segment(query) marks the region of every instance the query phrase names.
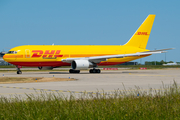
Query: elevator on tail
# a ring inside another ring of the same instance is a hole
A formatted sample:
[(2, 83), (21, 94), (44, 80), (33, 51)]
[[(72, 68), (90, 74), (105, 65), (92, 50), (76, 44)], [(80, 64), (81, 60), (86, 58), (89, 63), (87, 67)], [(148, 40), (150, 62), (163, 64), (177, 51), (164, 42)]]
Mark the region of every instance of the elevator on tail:
[(123, 63), (141, 58), (154, 54), (166, 52), (165, 50), (169, 50), (173, 48), (166, 49), (156, 50), (151, 51), (147, 49), (146, 48), (146, 47), (151, 31), (155, 17), (155, 15), (149, 15), (134, 34), (133, 35), (127, 43), (123, 45), (89, 45), (26, 45), (20, 46), (13, 48), (6, 54), (5, 54), (3, 58), (5, 61), (17, 66), (17, 74), (21, 74), (22, 73), (20, 69), (22, 65), (23, 66), (38, 67), (41, 69), (44, 67), (49, 68), (51, 68), (63, 66), (70, 66), (73, 68), (69, 70), (69, 73), (80, 73), (80, 70), (92, 68), (88, 71), (91, 73), (101, 73), (100, 69), (95, 69), (99, 66), (110, 65), (115, 65)]

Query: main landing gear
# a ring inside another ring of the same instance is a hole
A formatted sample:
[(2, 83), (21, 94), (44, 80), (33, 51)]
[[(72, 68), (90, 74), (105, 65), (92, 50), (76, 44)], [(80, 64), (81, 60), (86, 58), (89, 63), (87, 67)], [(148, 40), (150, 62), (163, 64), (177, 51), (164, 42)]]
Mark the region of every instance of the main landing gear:
[[(90, 68), (89, 73), (101, 73), (101, 70), (99, 69), (97, 69), (93, 68), (95, 69), (91, 69)], [(77, 70), (71, 69), (70, 68), (69, 73), (80, 73), (80, 70)]]
[(71, 69), (70, 68), (69, 73), (80, 73), (80, 70), (77, 70)]
[(22, 74), (22, 70), (21, 72), (20, 68), (17, 68), (17, 74)]
[(95, 69), (91, 69), (90, 68), (89, 73), (101, 73), (101, 70), (99, 69), (97, 69), (93, 68)]

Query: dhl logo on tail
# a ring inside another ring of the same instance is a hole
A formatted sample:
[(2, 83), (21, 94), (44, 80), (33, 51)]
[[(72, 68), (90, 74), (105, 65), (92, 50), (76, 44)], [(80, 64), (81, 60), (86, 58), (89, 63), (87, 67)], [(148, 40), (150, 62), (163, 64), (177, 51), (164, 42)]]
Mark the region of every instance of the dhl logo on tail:
[(32, 58), (45, 57), (46, 59), (46, 57), (50, 58), (55, 57), (63, 57), (63, 55), (60, 55), (61, 50), (46, 50), (44, 53), (43, 50), (32, 50), (33, 55), (31, 56)]
[(150, 35), (146, 32), (138, 32), (134, 35)]

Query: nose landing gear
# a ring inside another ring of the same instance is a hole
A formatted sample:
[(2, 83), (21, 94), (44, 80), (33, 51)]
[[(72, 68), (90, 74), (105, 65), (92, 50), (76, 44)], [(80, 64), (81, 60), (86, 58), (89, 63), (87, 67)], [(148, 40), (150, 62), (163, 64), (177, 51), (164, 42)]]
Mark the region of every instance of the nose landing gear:
[(23, 67), (20, 66), (17, 66), (17, 74), (22, 74), (22, 71), (19, 69)]
[(22, 74), (22, 70), (21, 72), (20, 68), (17, 69), (17, 74)]

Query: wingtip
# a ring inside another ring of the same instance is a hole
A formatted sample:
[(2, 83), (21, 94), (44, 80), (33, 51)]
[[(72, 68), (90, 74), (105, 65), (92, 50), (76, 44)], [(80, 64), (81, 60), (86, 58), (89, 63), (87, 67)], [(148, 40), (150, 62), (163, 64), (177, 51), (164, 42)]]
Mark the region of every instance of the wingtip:
[(174, 48), (169, 48), (166, 50), (172, 50), (176, 48)]

